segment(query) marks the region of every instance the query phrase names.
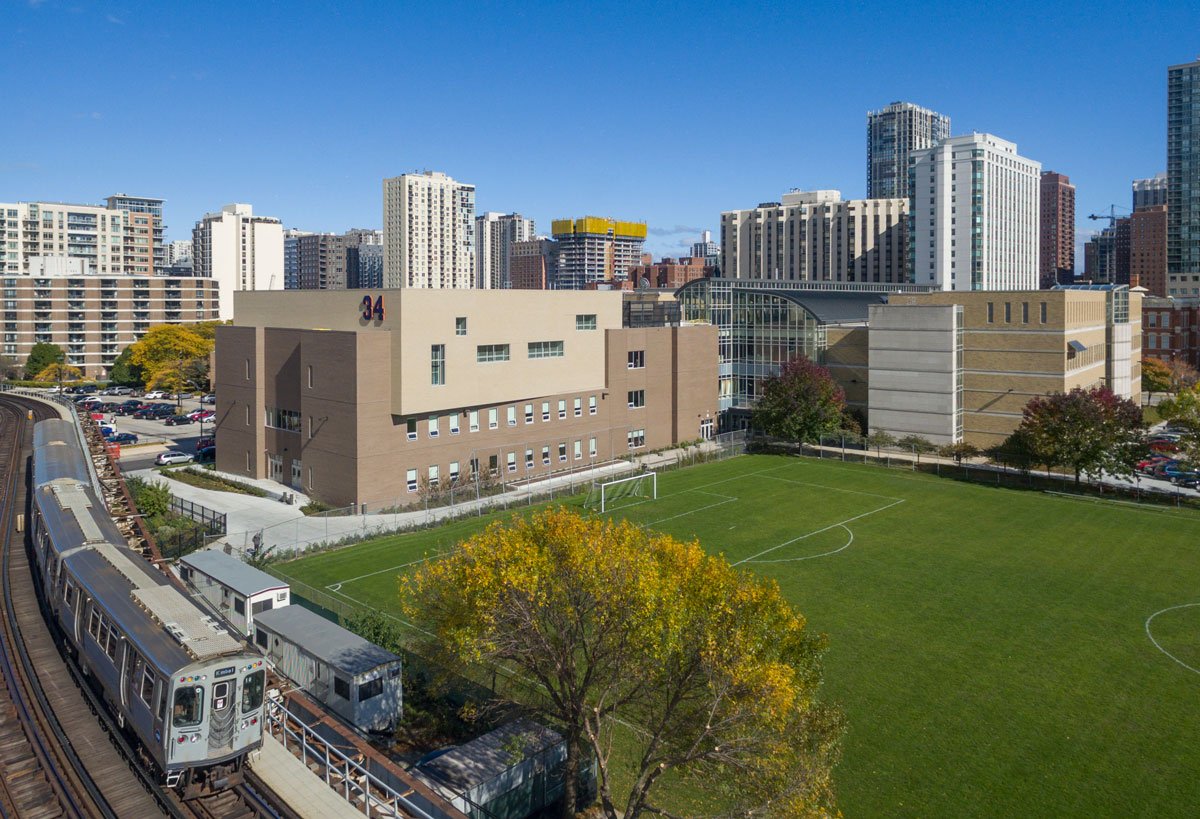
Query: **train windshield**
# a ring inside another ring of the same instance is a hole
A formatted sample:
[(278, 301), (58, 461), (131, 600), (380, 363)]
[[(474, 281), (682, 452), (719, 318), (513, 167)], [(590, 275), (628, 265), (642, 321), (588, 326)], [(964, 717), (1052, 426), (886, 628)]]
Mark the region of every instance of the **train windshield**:
[(172, 723), (174, 727), (189, 727), (199, 725), (202, 717), (203, 703), (203, 687), (178, 688), (175, 693)]
[(259, 670), (248, 675), (243, 679), (242, 700), (241, 708), (243, 713), (258, 709), (262, 705), (265, 675), (264, 670)]

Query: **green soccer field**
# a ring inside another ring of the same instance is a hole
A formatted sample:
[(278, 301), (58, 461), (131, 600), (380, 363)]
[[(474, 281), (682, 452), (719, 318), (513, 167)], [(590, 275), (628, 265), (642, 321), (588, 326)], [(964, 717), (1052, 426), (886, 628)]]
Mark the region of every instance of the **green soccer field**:
[[(625, 498), (613, 514), (700, 544), (746, 569), (773, 578), (815, 629), (829, 633), (825, 692), (847, 712), (850, 727), (836, 774), (841, 808), (847, 816), (1193, 816), (1200, 799), (1200, 562), (1200, 516), (968, 484), (883, 468), (777, 456), (745, 456), (659, 476), (658, 499)], [(281, 565), (286, 575), (346, 599), (395, 613), (397, 576), (494, 520), (495, 516), (359, 545)]]

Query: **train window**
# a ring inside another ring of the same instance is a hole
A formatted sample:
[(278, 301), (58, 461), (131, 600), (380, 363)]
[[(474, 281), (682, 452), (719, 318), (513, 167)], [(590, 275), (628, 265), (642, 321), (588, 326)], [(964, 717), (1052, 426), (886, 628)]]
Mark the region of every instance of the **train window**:
[(201, 721), (203, 709), (203, 688), (199, 686), (176, 689), (175, 693), (172, 723), (174, 727), (189, 727), (199, 725)]
[(105, 647), (105, 651), (109, 658), (115, 663), (118, 655), (119, 639), (116, 630), (109, 625), (107, 628)]
[(350, 698), (350, 689), (348, 681), (336, 676), (334, 678), (334, 688), (335, 694), (348, 701)]
[(76, 588), (73, 583), (67, 580), (65, 587), (64, 594), (64, 601), (67, 607), (74, 609)]
[(230, 693), (230, 682), (214, 683), (213, 690), (213, 708), (214, 712), (221, 712), (227, 710), (231, 704)]
[(358, 702), (364, 702), (381, 694), (383, 686), (383, 681), (381, 677), (366, 682), (359, 685), (358, 692)]
[(93, 607), (90, 615), (88, 631), (99, 644), (101, 636), (101, 624), (102, 618), (98, 610)]
[(153, 693), (155, 681), (155, 676), (153, 670), (148, 667), (143, 667), (140, 691), (140, 696), (142, 700), (148, 708), (152, 707), (153, 701)]
[(241, 709), (244, 714), (257, 709), (262, 705), (265, 675), (264, 670), (259, 670), (247, 675), (243, 680)]
[(158, 721), (165, 721), (167, 709), (168, 686), (165, 682), (160, 688), (159, 698), (158, 717)]

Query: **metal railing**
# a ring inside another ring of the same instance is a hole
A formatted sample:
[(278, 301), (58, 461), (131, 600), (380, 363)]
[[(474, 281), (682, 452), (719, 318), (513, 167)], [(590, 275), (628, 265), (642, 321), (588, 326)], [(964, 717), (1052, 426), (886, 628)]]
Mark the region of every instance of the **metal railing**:
[(205, 527), (207, 535), (224, 535), (227, 531), (227, 515), (210, 508), (194, 502), (178, 498), (172, 495), (168, 506), (169, 510), (199, 523)]

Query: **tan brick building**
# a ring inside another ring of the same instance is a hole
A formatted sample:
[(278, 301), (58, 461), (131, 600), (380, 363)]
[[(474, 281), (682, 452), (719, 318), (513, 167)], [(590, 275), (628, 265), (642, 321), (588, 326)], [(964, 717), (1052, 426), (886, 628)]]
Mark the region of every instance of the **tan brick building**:
[(218, 328), (216, 344), (217, 468), (230, 473), (274, 478), (331, 504), (402, 504), (418, 501), (426, 484), (467, 483), (476, 471), (514, 483), (574, 469), (712, 434), (717, 410), (716, 328), (709, 326), (623, 328), (620, 292), (407, 289), (375, 291), (297, 291), (237, 294), (234, 326)]

